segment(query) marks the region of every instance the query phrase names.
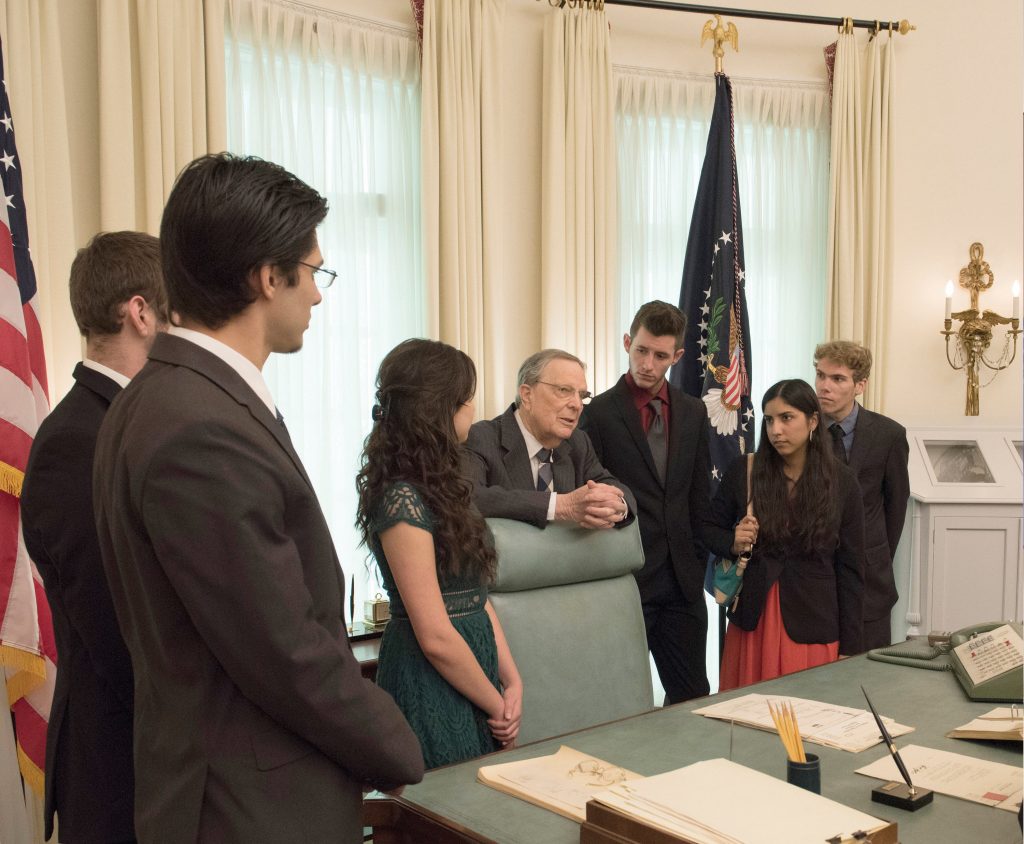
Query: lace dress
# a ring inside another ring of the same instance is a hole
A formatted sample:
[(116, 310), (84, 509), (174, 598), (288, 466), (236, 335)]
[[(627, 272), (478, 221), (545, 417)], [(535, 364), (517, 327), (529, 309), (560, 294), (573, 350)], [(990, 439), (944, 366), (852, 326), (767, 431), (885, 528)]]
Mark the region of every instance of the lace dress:
[[(387, 489), (372, 519), (370, 545), (379, 565), (390, 602), (391, 618), (382, 638), (377, 676), (377, 683), (393, 697), (421, 742), (426, 767), (432, 768), (469, 759), (499, 749), (487, 724), (487, 715), (449, 684), (425, 657), (417, 641), (379, 540), (379, 534), (398, 523), (404, 522), (433, 533), (434, 519), (413, 486), (402, 481)], [(445, 577), (438, 573), (442, 596), (450, 621), (472, 650), (485, 674), (499, 691), (496, 643), (490, 619), (484, 608), (487, 598), (487, 589), (469, 578)]]

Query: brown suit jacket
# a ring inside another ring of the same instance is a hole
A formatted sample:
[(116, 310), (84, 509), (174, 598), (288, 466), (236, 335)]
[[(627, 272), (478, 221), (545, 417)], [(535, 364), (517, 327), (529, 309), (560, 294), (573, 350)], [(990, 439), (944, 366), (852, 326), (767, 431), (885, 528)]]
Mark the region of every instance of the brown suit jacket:
[(384, 789), (420, 780), (424, 765), (417, 740), (391, 697), (361, 677), (343, 628), (344, 583), (330, 535), (315, 494), (284, 428), (238, 374), (216, 356), (180, 337), (159, 336), (146, 366), (112, 405), (100, 432), (95, 460), (94, 491), (98, 532), (113, 599), (135, 671), (136, 828), (140, 841), (320, 841), (329, 832), (333, 841), (361, 842), (361, 783)]

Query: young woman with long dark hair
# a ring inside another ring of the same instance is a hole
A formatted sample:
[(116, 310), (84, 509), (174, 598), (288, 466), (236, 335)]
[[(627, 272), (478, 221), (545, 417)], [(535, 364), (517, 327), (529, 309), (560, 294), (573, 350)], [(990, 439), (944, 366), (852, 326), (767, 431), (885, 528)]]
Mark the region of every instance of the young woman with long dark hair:
[(730, 610), (719, 688), (723, 691), (829, 662), (861, 651), (864, 570), (863, 505), (855, 474), (835, 457), (821, 423), (821, 414), (814, 390), (803, 380), (793, 379), (774, 384), (763, 397), (761, 437), (754, 458), (750, 485), (753, 515), (747, 515), (747, 456), (740, 457), (728, 468), (712, 503), (705, 538), (712, 552), (732, 558), (754, 546), (738, 601)]
[(460, 475), (459, 449), (474, 419), (475, 367), (469, 357), (447, 344), (414, 338), (400, 344), (384, 358), (378, 373), (375, 424), (365, 444), (357, 485), (359, 499), (357, 523), (364, 541), (376, 557), (391, 604), (391, 618), (382, 640), (376, 681), (393, 696), (419, 738), (427, 768), (462, 761), (514, 743), (521, 718), (522, 682), (486, 590), (496, 570), (496, 557), (483, 519), (471, 504), (470, 486)]

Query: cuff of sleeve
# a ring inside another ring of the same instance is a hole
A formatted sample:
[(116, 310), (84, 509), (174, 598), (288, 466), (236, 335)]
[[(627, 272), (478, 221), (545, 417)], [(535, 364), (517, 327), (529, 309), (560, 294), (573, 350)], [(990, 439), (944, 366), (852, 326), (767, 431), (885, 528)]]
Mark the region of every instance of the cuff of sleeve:
[(556, 503), (557, 493), (551, 492), (547, 512), (547, 521), (555, 521)]

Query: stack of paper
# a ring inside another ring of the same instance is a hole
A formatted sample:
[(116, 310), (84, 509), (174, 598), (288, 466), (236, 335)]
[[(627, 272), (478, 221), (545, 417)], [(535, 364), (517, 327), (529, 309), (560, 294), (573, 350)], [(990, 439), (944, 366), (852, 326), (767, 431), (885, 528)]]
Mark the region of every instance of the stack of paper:
[(947, 733), (946, 736), (952, 738), (990, 740), (1019, 741), (1024, 740), (1024, 711), (1018, 706), (1011, 707), (997, 707), (976, 719)]
[[(1016, 812), (1021, 802), (1024, 785), (1024, 770), (1017, 766), (987, 761), (949, 752), (908, 744), (900, 750), (900, 754), (911, 775), (915, 786), (929, 789), (936, 792), (1006, 810)], [(901, 781), (901, 776), (891, 756), (887, 754), (882, 758), (856, 771), (860, 774), (889, 781)]]
[[(802, 739), (810, 742), (851, 752), (860, 752), (882, 742), (876, 722), (870, 711), (798, 698), (749, 694), (694, 710), (696, 714), (769, 731), (776, 732), (767, 703), (788, 702), (794, 708)], [(881, 716), (891, 736), (896, 737), (912, 732), (914, 728), (896, 723), (890, 718)]]
[(594, 799), (640, 822), (696, 844), (821, 844), (826, 841), (851, 839), (858, 832), (870, 833), (885, 826), (883, 821), (767, 775), (723, 759), (711, 759), (660, 775), (623, 783), (600, 792)]
[(638, 782), (642, 779), (639, 775), (562, 745), (555, 754), (514, 762), (481, 767), (476, 778), (484, 784), (579, 822), (584, 821), (586, 803), (602, 791), (627, 779)]

